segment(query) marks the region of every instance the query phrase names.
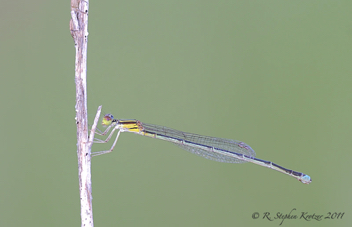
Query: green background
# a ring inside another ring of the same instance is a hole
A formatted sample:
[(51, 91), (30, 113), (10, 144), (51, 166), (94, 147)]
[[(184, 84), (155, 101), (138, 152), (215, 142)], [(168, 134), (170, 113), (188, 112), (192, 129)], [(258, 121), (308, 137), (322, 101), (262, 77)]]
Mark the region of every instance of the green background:
[[(113, 153), (92, 158), (93, 207), (95, 226), (279, 226), (281, 220), (262, 219), (264, 212), (269, 212), (272, 218), (279, 212), (287, 214), (296, 207), (292, 213), (300, 216), (301, 212), (327, 216), (329, 212), (346, 212), (341, 220), (285, 220), (281, 226), (351, 226), (351, 172), (352, 80), (351, 76), (352, 38), (351, 1), (277, 1), (273, 0), (225, 1), (175, 1), (90, 1), (88, 56), (88, 97), (89, 119), (92, 124), (97, 107), (103, 104), (103, 114), (111, 113), (118, 118), (132, 118), (189, 132), (244, 141), (256, 151), (258, 157), (310, 175), (314, 181), (309, 185), (304, 185), (293, 178), (269, 169), (251, 164), (226, 164), (207, 160), (186, 152), (171, 144), (123, 132)], [(0, 191), (0, 226), (80, 226), (80, 215), (76, 145), (74, 63), (74, 44), (69, 31), (70, 1), (21, 1), (2, 1), (0, 11), (1, 126)], [(94, 144), (93, 151), (106, 150), (111, 144)], [(251, 218), (254, 211), (259, 213), (259, 219)]]

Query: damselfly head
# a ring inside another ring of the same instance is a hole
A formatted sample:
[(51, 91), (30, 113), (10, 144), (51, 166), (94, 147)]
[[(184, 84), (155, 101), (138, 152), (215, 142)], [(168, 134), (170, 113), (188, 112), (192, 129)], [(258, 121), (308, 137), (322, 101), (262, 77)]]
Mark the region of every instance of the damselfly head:
[(103, 117), (102, 124), (102, 125), (107, 126), (111, 124), (114, 118), (112, 114), (107, 114)]

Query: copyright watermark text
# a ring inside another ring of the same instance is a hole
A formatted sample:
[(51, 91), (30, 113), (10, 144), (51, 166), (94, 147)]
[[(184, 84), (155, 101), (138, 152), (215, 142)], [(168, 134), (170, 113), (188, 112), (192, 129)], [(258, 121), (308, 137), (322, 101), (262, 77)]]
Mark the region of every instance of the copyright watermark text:
[(255, 219), (262, 219), (272, 221), (280, 220), (280, 225), (282, 225), (285, 220), (292, 220), (313, 221), (320, 221), (328, 219), (331, 220), (339, 219), (343, 219), (345, 212), (328, 212), (324, 214), (321, 214), (311, 213), (303, 211), (299, 211), (298, 212), (296, 208), (294, 208), (290, 211), (285, 213), (283, 212), (278, 212), (274, 213), (268, 212), (258, 213), (260, 212), (255, 212), (252, 214), (252, 218)]

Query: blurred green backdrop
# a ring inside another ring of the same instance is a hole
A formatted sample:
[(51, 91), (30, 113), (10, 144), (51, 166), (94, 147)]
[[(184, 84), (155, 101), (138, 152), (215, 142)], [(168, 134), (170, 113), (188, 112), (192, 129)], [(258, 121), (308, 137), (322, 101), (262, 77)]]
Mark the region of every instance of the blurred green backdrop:
[[(258, 157), (310, 175), (314, 181), (309, 185), (305, 185), (286, 175), (251, 164), (227, 164), (210, 161), (186, 152), (171, 144), (131, 134), (122, 134), (113, 153), (92, 159), (93, 205), (95, 226), (279, 226), (281, 220), (263, 220), (264, 212), (270, 212), (272, 218), (279, 212), (300, 215), (302, 211), (326, 217), (330, 212), (345, 212), (343, 219), (302, 220), (285, 220), (282, 226), (351, 226), (351, 125), (351, 84), (351, 38), (352, 32), (351, 1), (281, 1), (191, 0), (171, 1), (152, 0), (148, 1), (90, 1), (88, 57), (88, 96), (89, 118), (92, 123), (98, 105), (103, 105), (103, 113), (111, 113), (118, 118), (132, 118), (189, 132), (244, 141), (256, 151)], [(0, 226), (80, 226), (80, 215), (76, 147), (74, 63), (74, 45), (69, 31), (70, 1), (21, 1), (0, 1), (1, 55), (1, 159)], [(112, 144), (95, 144), (93, 151), (107, 149)], [(259, 219), (251, 218), (254, 211), (259, 213)]]

